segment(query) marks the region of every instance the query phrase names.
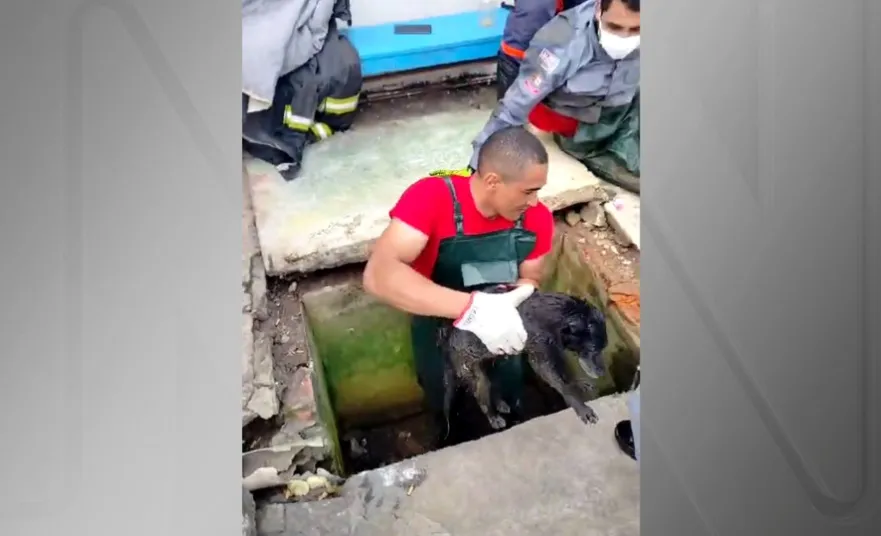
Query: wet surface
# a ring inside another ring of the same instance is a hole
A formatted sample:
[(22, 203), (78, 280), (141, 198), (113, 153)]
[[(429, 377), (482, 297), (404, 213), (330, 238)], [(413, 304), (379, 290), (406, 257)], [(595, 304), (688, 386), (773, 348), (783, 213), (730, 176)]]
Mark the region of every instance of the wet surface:
[[(426, 412), (382, 425), (363, 429), (351, 427), (341, 434), (341, 444), (347, 473), (352, 474), (389, 465), (429, 452), (476, 440), (500, 432), (492, 428), (474, 400), (469, 396), (461, 392), (456, 395), (450, 419), (449, 435), (444, 418)], [(508, 429), (532, 419), (566, 410), (567, 406), (560, 396), (530, 376), (524, 395), (523, 407), (519, 416), (508, 418), (510, 422)]]

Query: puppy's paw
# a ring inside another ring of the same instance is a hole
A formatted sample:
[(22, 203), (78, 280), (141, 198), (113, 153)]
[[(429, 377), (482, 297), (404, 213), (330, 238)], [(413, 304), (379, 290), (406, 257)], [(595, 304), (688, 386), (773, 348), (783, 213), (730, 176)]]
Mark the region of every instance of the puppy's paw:
[(506, 422), (504, 418), (498, 415), (488, 416), (489, 422), (492, 428), (496, 430), (501, 430), (506, 426)]
[(593, 409), (589, 406), (585, 404), (578, 407), (573, 408), (580, 420), (586, 424), (594, 424), (598, 422), (598, 416)]
[(508, 414), (512, 411), (510, 407), (504, 400), (499, 400), (495, 402), (495, 407), (498, 412), (504, 414)]

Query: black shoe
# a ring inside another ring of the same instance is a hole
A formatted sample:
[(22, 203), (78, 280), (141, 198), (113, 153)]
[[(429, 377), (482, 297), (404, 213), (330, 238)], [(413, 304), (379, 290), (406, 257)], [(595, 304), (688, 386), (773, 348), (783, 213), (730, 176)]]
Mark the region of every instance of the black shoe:
[(615, 427), (615, 439), (620, 449), (632, 459), (636, 460), (633, 434), (631, 422), (630, 420), (624, 420), (617, 423)]

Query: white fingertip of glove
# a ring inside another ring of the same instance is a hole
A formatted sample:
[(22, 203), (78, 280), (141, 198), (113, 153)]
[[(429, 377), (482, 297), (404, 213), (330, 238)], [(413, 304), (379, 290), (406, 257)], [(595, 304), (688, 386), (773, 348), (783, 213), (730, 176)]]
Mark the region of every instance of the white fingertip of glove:
[(516, 308), (534, 292), (535, 288), (530, 285), (522, 285), (511, 291), (501, 294), (491, 294), (480, 292), (475, 292), (468, 307), (454, 323), (454, 327), (472, 332), (480, 339), (490, 352), (496, 355), (511, 355), (521, 353), (526, 343), (527, 336), (522, 320)]

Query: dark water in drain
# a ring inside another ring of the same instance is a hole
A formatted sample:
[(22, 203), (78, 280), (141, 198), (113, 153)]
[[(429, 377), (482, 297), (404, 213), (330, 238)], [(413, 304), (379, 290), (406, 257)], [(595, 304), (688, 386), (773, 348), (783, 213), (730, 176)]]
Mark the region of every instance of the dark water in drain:
[[(446, 424), (442, 417), (426, 412), (368, 428), (342, 427), (340, 444), (346, 472), (352, 474), (388, 465), (432, 451), (479, 439), (498, 432), (491, 428), (485, 416), (469, 394), (459, 391), (456, 396), (451, 416), (450, 435), (446, 437)], [(516, 420), (511, 416), (505, 416), (511, 427), (534, 418), (559, 412), (568, 408), (559, 395), (540, 382), (530, 373), (527, 379), (521, 419)]]

